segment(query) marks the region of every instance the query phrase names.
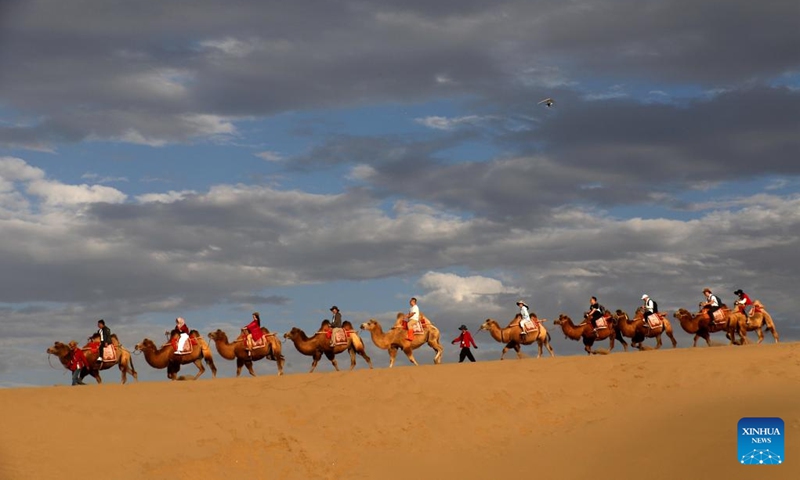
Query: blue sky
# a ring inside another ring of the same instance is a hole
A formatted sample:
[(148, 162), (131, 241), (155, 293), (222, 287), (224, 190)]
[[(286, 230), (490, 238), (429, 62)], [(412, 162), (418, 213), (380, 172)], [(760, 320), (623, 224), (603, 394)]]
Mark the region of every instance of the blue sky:
[[(644, 290), (665, 310), (694, 307), (707, 285), (731, 302), (737, 287), (766, 303), (785, 340), (800, 338), (793, 296), (798, 277), (800, 111), (798, 38), (795, 7), (784, 2), (633, 1), (565, 2), (556, 1), (326, 2), (176, 1), (166, 16), (157, 2), (88, 1), (77, 6), (42, 0), (4, 2), (0, 10), (0, 251), (0, 385), (64, 383), (60, 369), (50, 370), (43, 350), (55, 340), (83, 339), (103, 317), (130, 347), (144, 337), (156, 337), (180, 315), (203, 333), (218, 328), (233, 331), (258, 309), (269, 328), (284, 332), (294, 325), (312, 331), (334, 303), (353, 321), (392, 320), (412, 296), (449, 337), (462, 322), (475, 329), (485, 318), (511, 319), (520, 296), (542, 317), (579, 316), (592, 294), (608, 307), (634, 311)], [(310, 362), (287, 346), (290, 372), (302, 372)], [(558, 354), (579, 354), (581, 347), (553, 333)], [(498, 357), (500, 348), (479, 336), (481, 360)], [(139, 361), (145, 380), (165, 378)], [(386, 366), (386, 358), (367, 340), (377, 366)], [(221, 375), (231, 375), (235, 367), (220, 360)], [(536, 103), (547, 96), (557, 100), (552, 109)]]

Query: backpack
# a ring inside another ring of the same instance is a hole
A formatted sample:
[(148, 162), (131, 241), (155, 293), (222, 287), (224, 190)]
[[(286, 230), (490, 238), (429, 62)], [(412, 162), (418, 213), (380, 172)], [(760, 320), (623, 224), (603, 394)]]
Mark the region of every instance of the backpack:
[(712, 295), (717, 299), (717, 303), (720, 307), (724, 305), (721, 299), (718, 295), (714, 294)]
[(653, 311), (654, 313), (658, 313), (659, 312), (658, 307), (658, 305), (656, 301), (652, 301), (653, 303)]

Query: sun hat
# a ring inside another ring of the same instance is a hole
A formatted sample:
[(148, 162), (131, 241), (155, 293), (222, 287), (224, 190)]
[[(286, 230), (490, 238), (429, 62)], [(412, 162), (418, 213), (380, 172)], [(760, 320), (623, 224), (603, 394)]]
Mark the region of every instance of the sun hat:
[(643, 300), (647, 298), (649, 298), (648, 294), (643, 294), (641, 298)]
[(462, 324), (459, 328), (459, 330), (467, 330), (468, 328), (464, 325)]

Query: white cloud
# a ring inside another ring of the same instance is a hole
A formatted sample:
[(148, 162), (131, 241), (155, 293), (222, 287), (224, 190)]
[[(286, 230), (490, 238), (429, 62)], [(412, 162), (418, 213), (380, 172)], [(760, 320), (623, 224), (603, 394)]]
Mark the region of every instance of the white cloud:
[(502, 281), (493, 278), (477, 275), (464, 277), (454, 274), (429, 271), (420, 278), (417, 284), (428, 292), (419, 298), (438, 305), (459, 304), (477, 305), (490, 302), (492, 297), (502, 294), (520, 294), (520, 289), (504, 285)]
[(42, 198), (45, 204), (55, 206), (78, 205), (92, 203), (121, 203), (125, 201), (128, 196), (115, 188), (98, 185), (69, 185), (54, 181), (38, 180), (30, 183), (27, 189), (28, 193)]
[(285, 159), (279, 152), (271, 151), (267, 150), (253, 154), (257, 157), (270, 162), (279, 162)]
[(182, 191), (170, 191), (166, 193), (151, 193), (139, 195), (135, 197), (138, 202), (142, 204), (149, 203), (173, 203), (182, 200), (190, 195), (196, 195), (197, 192), (193, 190), (184, 190)]
[(496, 117), (488, 116), (468, 115), (470, 116), (453, 117), (431, 116), (415, 119), (416, 122), (429, 128), (440, 130), (453, 130), (459, 126), (468, 125), (476, 125), (487, 120), (495, 118)]

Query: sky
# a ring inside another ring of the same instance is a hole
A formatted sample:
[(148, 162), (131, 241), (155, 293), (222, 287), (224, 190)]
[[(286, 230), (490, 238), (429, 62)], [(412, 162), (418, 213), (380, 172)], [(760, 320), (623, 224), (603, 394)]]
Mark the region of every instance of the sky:
[[(796, 295), (800, 282), (800, 35), (797, 3), (780, 0), (620, 0), (264, 1), (0, 0), (0, 386), (68, 384), (66, 372), (43, 352), (53, 341), (85, 340), (102, 317), (129, 348), (146, 337), (158, 340), (179, 315), (203, 334), (221, 328), (232, 334), (258, 310), (265, 326), (280, 333), (296, 326), (313, 333), (335, 304), (353, 324), (373, 318), (388, 324), (416, 296), (422, 311), (440, 327), (447, 345), (444, 362), (456, 361), (458, 348), (449, 344), (464, 323), (474, 332), (485, 319), (512, 320), (520, 297), (542, 318), (580, 317), (594, 294), (606, 308), (633, 311), (647, 292), (663, 310), (694, 309), (708, 286), (730, 305), (738, 287), (767, 305), (784, 340), (800, 340)], [(478, 360), (498, 359), (501, 345), (477, 332)], [(565, 339), (549, 323), (557, 355), (583, 354), (581, 345)], [(284, 344), (290, 374), (306, 371), (311, 361)], [(134, 357), (143, 380), (162, 380), (167, 376)], [(387, 355), (366, 340), (377, 368), (387, 366)], [(232, 376), (235, 365), (217, 358), (221, 376)], [(275, 374), (274, 363), (256, 366), (258, 374)], [(425, 348), (417, 357), (432, 364), (433, 352)], [(680, 333), (679, 347), (690, 346), (691, 336)], [(118, 382), (117, 371), (108, 371), (105, 381)], [(537, 102), (553, 97), (551, 109)]]

